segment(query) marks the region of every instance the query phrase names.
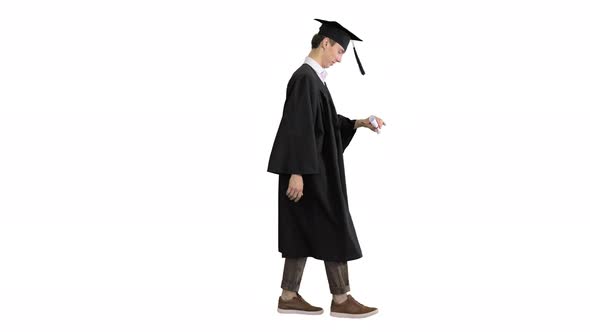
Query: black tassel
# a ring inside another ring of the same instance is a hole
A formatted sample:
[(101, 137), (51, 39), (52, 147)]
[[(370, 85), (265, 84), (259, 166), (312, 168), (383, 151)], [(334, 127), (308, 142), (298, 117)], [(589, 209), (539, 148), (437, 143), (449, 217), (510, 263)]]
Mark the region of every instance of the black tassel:
[(353, 43), (353, 49), (357, 63), (359, 67), (360, 71), (362, 75), (365, 75), (365, 72), (363, 68), (357, 53), (356, 49)]

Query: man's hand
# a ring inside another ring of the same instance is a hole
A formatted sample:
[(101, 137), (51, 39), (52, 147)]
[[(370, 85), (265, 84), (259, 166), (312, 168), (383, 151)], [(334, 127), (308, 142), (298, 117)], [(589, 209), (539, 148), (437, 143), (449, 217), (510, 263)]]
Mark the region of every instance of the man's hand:
[(295, 202), (297, 202), (302, 198), (303, 194), (303, 179), (301, 175), (297, 174), (292, 174), (289, 180), (288, 190), (287, 190), (286, 194), (289, 198), (291, 200)]
[(354, 128), (356, 129), (359, 127), (365, 127), (370, 129), (375, 132), (377, 132), (377, 129), (381, 129), (386, 123), (380, 118), (376, 116), (375, 117), (375, 118), (378, 124), (378, 128), (374, 127), (370, 122), (369, 118), (356, 120)]

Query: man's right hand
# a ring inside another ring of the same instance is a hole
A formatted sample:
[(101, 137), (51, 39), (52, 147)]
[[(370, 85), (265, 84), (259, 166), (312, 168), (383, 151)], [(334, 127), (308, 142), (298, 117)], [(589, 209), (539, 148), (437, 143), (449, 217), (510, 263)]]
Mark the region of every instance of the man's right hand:
[(286, 193), (290, 200), (297, 202), (302, 198), (303, 194), (303, 179), (301, 175), (297, 174), (292, 174), (289, 180), (289, 184), (288, 189)]

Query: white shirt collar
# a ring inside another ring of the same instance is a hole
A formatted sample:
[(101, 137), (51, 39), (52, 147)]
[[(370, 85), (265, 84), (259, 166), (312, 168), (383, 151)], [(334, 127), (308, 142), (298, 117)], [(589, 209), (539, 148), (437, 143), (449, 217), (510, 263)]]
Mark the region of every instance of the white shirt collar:
[(327, 71), (318, 63), (312, 58), (308, 56), (307, 58), (306, 56), (304, 63), (309, 65), (315, 70), (317, 74), (324, 83), (325, 83), (325, 79), (327, 75)]

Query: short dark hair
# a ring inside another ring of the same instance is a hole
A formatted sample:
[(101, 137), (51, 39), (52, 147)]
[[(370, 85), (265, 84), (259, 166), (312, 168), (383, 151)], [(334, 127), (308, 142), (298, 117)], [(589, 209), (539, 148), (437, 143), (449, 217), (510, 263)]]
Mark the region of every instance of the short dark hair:
[[(312, 39), (311, 42), (312, 49), (314, 49), (320, 46), (320, 44), (323, 40), (324, 38), (328, 38), (324, 36), (319, 34), (315, 34)], [(333, 46), (336, 42), (333, 40), (329, 38), (330, 44), (331, 45)]]

